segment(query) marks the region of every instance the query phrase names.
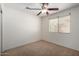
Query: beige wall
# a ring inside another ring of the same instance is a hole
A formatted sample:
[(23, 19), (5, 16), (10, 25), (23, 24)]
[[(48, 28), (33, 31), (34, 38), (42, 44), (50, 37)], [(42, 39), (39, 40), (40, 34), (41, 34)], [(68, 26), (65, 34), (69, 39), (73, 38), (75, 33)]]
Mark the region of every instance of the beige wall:
[(4, 4), (2, 5), (3, 15), (3, 51), (8, 49), (17, 47), (25, 44), (30, 43), (35, 41), (40, 40), (40, 25), (41, 21), (40, 23), (40, 18), (36, 16), (29, 14), (28, 13), (17, 9), (18, 8), (9, 7), (8, 4)]
[[(0, 13), (0, 53), (1, 51), (1, 11)], [(0, 12), (1, 10), (1, 4), (0, 6)]]
[[(42, 35), (43, 40), (47, 40), (47, 41), (55, 43), (66, 47), (74, 49), (79, 51), (79, 25), (78, 27), (79, 23), (79, 8), (77, 5), (76, 7), (62, 11), (53, 15), (46, 17), (42, 17), (42, 33), (43, 37)], [(68, 33), (63, 33), (49, 32), (48, 29), (49, 29), (48, 26), (48, 20), (52, 18), (58, 17), (59, 16), (68, 15), (71, 11), (71, 23), (70, 27), (71, 25), (70, 31), (71, 29), (71, 32), (67, 34)]]

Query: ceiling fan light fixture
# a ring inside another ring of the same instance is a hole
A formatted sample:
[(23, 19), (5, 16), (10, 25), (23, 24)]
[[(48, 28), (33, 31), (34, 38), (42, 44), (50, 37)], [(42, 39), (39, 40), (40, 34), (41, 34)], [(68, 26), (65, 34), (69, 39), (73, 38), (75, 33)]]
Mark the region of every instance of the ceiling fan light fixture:
[(47, 9), (43, 9), (42, 12), (42, 13), (46, 13), (48, 10)]

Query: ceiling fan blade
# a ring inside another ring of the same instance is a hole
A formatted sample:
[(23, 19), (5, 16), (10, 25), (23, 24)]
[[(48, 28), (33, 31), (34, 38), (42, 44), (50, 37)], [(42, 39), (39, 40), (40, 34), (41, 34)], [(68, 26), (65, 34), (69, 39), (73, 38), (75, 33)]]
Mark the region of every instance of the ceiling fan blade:
[(39, 8), (34, 8), (26, 7), (26, 9), (33, 10), (42, 10)]
[(40, 11), (37, 15), (37, 16), (41, 14), (43, 12)]
[(59, 8), (48, 8), (48, 10), (59, 10)]

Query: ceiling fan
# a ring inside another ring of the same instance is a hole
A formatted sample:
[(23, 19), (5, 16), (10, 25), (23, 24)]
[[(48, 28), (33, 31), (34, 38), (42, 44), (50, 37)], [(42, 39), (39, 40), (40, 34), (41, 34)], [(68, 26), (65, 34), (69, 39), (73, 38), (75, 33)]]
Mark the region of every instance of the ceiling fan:
[(42, 13), (46, 13), (44, 14), (49, 15), (49, 11), (52, 11), (59, 10), (59, 8), (48, 8), (48, 5), (50, 4), (46, 3), (42, 3), (42, 4), (41, 8), (34, 8), (26, 7), (26, 9), (33, 10), (40, 10), (40, 11), (37, 15), (37, 16), (41, 14)]

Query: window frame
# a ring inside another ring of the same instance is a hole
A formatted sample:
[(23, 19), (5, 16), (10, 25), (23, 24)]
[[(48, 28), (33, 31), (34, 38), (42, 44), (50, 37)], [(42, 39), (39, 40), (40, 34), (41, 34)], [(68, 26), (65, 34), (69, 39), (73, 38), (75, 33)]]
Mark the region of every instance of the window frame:
[[(49, 19), (49, 22), (50, 22), (50, 20), (53, 20), (53, 19), (58, 19), (58, 24), (57, 25), (58, 25), (58, 28), (57, 27), (58, 31), (57, 31), (58, 33), (66, 33), (66, 32), (60, 32), (60, 30), (59, 30), (59, 23), (60, 21), (59, 20), (60, 18), (68, 16), (70, 17), (70, 20), (69, 21), (70, 21), (70, 24), (71, 24), (71, 14), (65, 15), (64, 16), (59, 16)], [(69, 29), (69, 35), (71, 33), (71, 30)], [(52, 32), (49, 30), (49, 32)], [(70, 28), (71, 28), (71, 25)], [(50, 25), (48, 24), (48, 25)], [(49, 26), (50, 27), (50, 26)], [(54, 33), (54, 32), (53, 32)], [(67, 34), (68, 34), (68, 33)]]

